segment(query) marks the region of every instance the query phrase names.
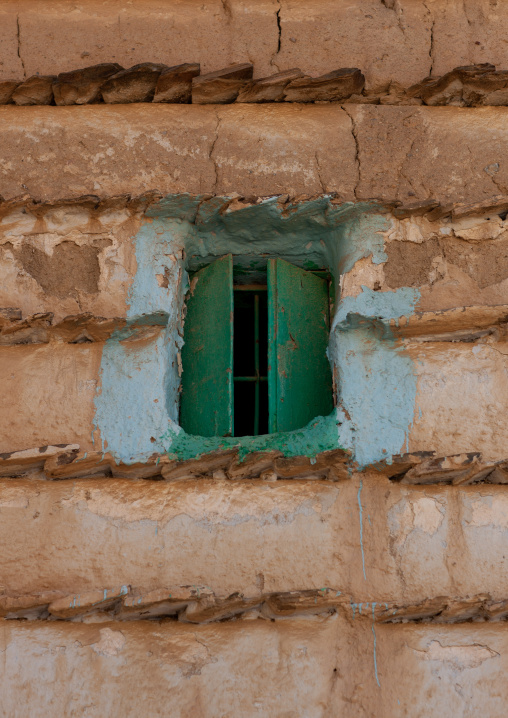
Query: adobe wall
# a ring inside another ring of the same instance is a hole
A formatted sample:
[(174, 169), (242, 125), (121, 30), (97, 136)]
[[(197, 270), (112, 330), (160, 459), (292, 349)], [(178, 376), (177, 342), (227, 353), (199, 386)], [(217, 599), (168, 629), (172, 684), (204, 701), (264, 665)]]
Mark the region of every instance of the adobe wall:
[(2, 193), (7, 200), (27, 193), (39, 201), (62, 199), (88, 194), (106, 198), (125, 193), (135, 196), (154, 189), (162, 194), (177, 193), (229, 195), (235, 193), (248, 197), (265, 197), (276, 194), (311, 195), (335, 192), (342, 201), (361, 200), (399, 201), (406, 205), (431, 199), (444, 203), (479, 202), (507, 192), (506, 163), (506, 107), (473, 108), (466, 113), (451, 108), (284, 104), (274, 104), (221, 106), (137, 105), (66, 107), (0, 107), (4, 161)]
[[(458, 107), (456, 66), (487, 61), (507, 69), (503, 7), (493, 2), (239, 2), (161, 4), (155, 1), (42, 3), (0, 2), (1, 81), (58, 73), (97, 63), (200, 62), (202, 74), (235, 62), (253, 62), (255, 79), (297, 66), (312, 76), (343, 66), (362, 69), (366, 88), (346, 101), (185, 104), (156, 103), (0, 106), (0, 634), (1, 716), (49, 715), (343, 716), (505, 716), (508, 600), (506, 563), (508, 456), (508, 203), (506, 106)], [(335, 410), (327, 419), (334, 446), (299, 453), (272, 443), (245, 458), (234, 443), (228, 448), (190, 443), (178, 425), (178, 390), (183, 306), (191, 262), (231, 252), (249, 257), (272, 252), (294, 260), (326, 258), (338, 286), (328, 352), (335, 371)], [(450, 73), (442, 108), (407, 94), (409, 86)]]
[(408, 0), (363, 0), (356, 2), (262, 0), (252, 3), (242, 0), (200, 2), (189, 0), (169, 5), (152, 0), (139, 0), (134, 4), (125, 4), (121, 0), (68, 2), (44, 2), (43, 6), (36, 0), (3, 0), (1, 4), (4, 56), (1, 79), (36, 74), (54, 74), (97, 63), (115, 61), (127, 67), (146, 61), (174, 64), (200, 61), (206, 73), (237, 62), (252, 61), (258, 78), (275, 71), (298, 67), (308, 74), (319, 75), (338, 67), (360, 67), (365, 73), (369, 87), (379, 87), (393, 82), (408, 86), (431, 74), (439, 76), (458, 66), (489, 62), (503, 67), (507, 67), (506, 32), (506, 15), (501, 3), (484, 0), (460, 2)]
[[(374, 716), (413, 715), (429, 715), (455, 715), (472, 716), (476, 714), (503, 715), (504, 697), (500, 689), (506, 670), (506, 626), (468, 625), (443, 626), (375, 625), (378, 687), (374, 659), (374, 639), (371, 619), (357, 617), (354, 622), (334, 616), (272, 622), (250, 620), (197, 627), (171, 623), (156, 626), (139, 623), (90, 625), (67, 623), (42, 624), (6, 622), (1, 639), (6, 655), (8, 689), (0, 697), (3, 713), (17, 717), (25, 715), (19, 701), (20, 691), (34, 701), (33, 716), (79, 711), (84, 703), (92, 712), (113, 714), (141, 712), (156, 715), (170, 714), (182, 718), (192, 713), (205, 716), (262, 715), (301, 715), (303, 705), (310, 716)], [(36, 689), (27, 689), (35, 670), (40, 681)], [(91, 689), (94, 693), (94, 705), (89, 705)]]

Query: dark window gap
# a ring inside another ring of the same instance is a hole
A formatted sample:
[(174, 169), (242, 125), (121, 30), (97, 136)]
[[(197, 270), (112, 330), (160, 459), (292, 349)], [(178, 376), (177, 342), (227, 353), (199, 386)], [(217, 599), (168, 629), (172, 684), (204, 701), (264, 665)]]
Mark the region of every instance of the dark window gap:
[(266, 285), (242, 285), (234, 288), (234, 334), (233, 357), (234, 397), (234, 436), (250, 436), (268, 433), (268, 393), (267, 370), (268, 340), (268, 318)]

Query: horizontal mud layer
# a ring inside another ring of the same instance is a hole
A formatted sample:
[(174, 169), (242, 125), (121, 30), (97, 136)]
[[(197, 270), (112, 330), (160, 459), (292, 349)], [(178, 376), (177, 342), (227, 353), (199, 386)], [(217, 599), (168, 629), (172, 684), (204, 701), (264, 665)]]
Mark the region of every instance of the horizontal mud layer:
[[(414, 715), (414, 705), (425, 705), (426, 718), (481, 715), (503, 718), (507, 697), (505, 676), (508, 665), (508, 628), (505, 624), (419, 625), (382, 625), (336, 615), (274, 622), (247, 620), (201, 626), (164, 621), (159, 624), (110, 622), (91, 625), (64, 622), (52, 623), (0, 621), (0, 674), (4, 688), (0, 697), (0, 710), (13, 718), (25, 717), (27, 704), (34, 718), (70, 714), (70, 707), (87, 705), (87, 715), (118, 717), (131, 714), (168, 715), (183, 718), (196, 713), (207, 718), (241, 716), (306, 715), (324, 718), (374, 715), (378, 718)], [(37, 695), (30, 688), (37, 674)]]
[[(389, 621), (410, 616), (432, 617), (447, 611), (450, 621), (456, 615), (483, 618), (504, 612), (508, 566), (503, 535), (507, 528), (507, 494), (504, 486), (405, 486), (372, 472), (338, 483), (323, 481), (221, 481), (206, 479), (171, 482), (151, 482), (116, 479), (77, 479), (72, 482), (40, 482), (23, 479), (3, 479), (0, 484), (0, 539), (4, 548), (0, 563), (5, 611), (27, 608), (50, 604), (57, 598), (66, 599), (57, 611), (79, 609), (80, 603), (100, 607), (103, 599), (114, 600), (132, 596), (154, 603), (169, 601), (169, 595), (148, 599), (152, 591), (201, 586), (212, 615), (228, 614), (229, 607), (215, 604), (236, 594), (239, 612), (271, 600), (275, 594), (285, 594), (289, 603), (298, 598), (295, 611), (329, 610), (343, 603), (349, 612), (352, 604), (369, 604), (369, 609)], [(177, 613), (197, 597), (179, 595)]]
[(52, 75), (99, 63), (115, 62), (126, 67), (149, 61), (169, 65), (200, 62), (204, 74), (247, 59), (254, 64), (254, 76), (258, 78), (295, 67), (310, 75), (322, 75), (334, 67), (361, 67), (365, 75), (368, 89), (382, 89), (395, 82), (407, 88), (428, 75), (439, 77), (459, 66), (490, 62), (500, 67), (508, 67), (508, 55), (505, 40), (508, 22), (502, 4), (485, 0), (470, 2), (440, 0), (424, 3), (419, 0), (362, 0), (352, 3), (347, 0), (299, 0), (291, 2), (270, 0), (230, 0), (226, 3), (216, 0), (161, 3), (153, 0), (131, 3), (113, 0), (106, 3), (96, 0), (38, 2), (34, 0), (8, 1), (0, 2), (2, 59), (0, 79), (27, 78), (36, 74)]
[[(493, 196), (508, 195), (508, 180), (506, 108), (474, 108), (464, 111), (459, 108), (308, 105), (290, 103), (270, 105), (187, 106), (135, 104), (126, 106), (89, 105), (81, 108), (29, 107), (0, 107), (1, 133), (5, 167), (0, 182), (0, 193), (6, 200), (28, 194), (42, 202), (80, 195), (112, 196), (125, 193), (140, 194), (153, 187), (162, 194), (173, 193), (240, 195), (252, 197), (286, 194), (290, 196), (335, 193), (339, 201), (370, 200), (407, 205), (431, 201), (446, 205), (479, 203), (492, 201)], [(73, 165), (66, 160), (72, 147)]]

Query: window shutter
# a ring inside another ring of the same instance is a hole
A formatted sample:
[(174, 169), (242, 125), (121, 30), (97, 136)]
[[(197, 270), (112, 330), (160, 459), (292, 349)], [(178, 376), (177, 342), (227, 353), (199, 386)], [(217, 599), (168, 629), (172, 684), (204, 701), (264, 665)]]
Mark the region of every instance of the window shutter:
[(268, 325), (269, 341), (268, 364), (269, 400), (269, 426), (271, 432), (288, 431), (303, 427), (316, 416), (329, 414), (333, 409), (331, 368), (326, 353), (329, 336), (329, 297), (328, 284), (326, 280), (280, 259), (270, 259), (268, 263)]
[(228, 255), (200, 270), (193, 276), (187, 302), (187, 311), (184, 330), (185, 341), (182, 351), (183, 374), (180, 418), (182, 426), (187, 433), (205, 436), (228, 436), (233, 434), (233, 268), (232, 255)]

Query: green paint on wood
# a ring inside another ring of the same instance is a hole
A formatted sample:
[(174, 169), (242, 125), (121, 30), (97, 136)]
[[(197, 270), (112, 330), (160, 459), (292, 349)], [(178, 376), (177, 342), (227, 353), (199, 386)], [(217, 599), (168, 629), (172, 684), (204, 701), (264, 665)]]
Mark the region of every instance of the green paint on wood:
[(186, 432), (203, 436), (231, 436), (233, 432), (233, 256), (229, 254), (198, 271), (193, 277), (187, 303), (182, 361), (183, 366), (181, 408), (180, 417), (182, 426)]
[(281, 259), (271, 259), (268, 263), (268, 310), (269, 332), (268, 377), (269, 385), (269, 427), (271, 432), (291, 431), (307, 424), (314, 417), (331, 413), (333, 406), (331, 369), (326, 353), (329, 337), (329, 293), (327, 280), (297, 267)]

